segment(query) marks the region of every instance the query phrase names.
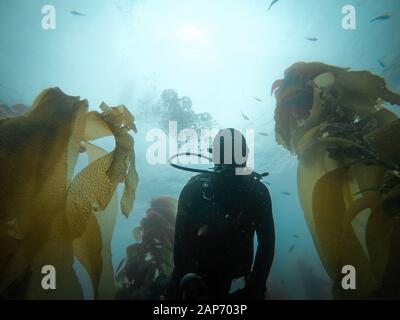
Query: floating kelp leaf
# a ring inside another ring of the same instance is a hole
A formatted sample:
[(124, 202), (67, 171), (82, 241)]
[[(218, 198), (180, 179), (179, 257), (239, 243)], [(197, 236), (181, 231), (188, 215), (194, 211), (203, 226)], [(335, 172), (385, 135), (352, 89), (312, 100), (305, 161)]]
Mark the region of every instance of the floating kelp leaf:
[[(110, 133), (114, 134), (116, 141), (116, 146), (114, 151), (99, 158), (94, 161), (77, 175), (69, 188), (67, 204), (67, 214), (72, 226), (72, 231), (77, 237), (83, 232), (82, 228), (83, 224), (78, 221), (81, 219), (85, 219), (94, 211), (102, 211), (110, 201), (117, 185), (124, 180), (125, 182), (125, 189), (121, 201), (121, 208), (124, 215), (128, 216), (133, 204), (135, 191), (137, 185), (138, 177), (135, 168), (133, 149), (133, 138), (127, 134), (127, 130), (134, 128), (134, 118), (126, 115), (130, 114), (124, 106), (113, 108), (108, 107), (105, 103), (102, 103), (101, 108), (105, 112), (102, 115), (93, 113), (89, 118), (90, 124), (86, 126), (85, 132), (85, 136), (94, 139), (105, 136)], [(99, 124), (102, 120), (110, 128), (110, 132), (105, 130)], [(88, 181), (93, 179), (97, 182), (92, 185), (87, 185)], [(101, 130), (94, 130), (99, 127)], [(93, 124), (97, 124), (94, 128)]]
[[(95, 292), (101, 297), (113, 295), (113, 272), (111, 266), (110, 243), (117, 210), (116, 186), (125, 179), (129, 171), (135, 172), (133, 158), (133, 140), (128, 134), (129, 128), (134, 128), (133, 118), (125, 107), (111, 108), (102, 113), (87, 113), (87, 101), (64, 95), (57, 87), (45, 91), (37, 98), (32, 107), (24, 116), (1, 120), (0, 125), (0, 179), (8, 189), (0, 189), (0, 199), (2, 206), (0, 217), (0, 238), (8, 241), (7, 235), (13, 237), (5, 247), (0, 247), (0, 296), (8, 297), (8, 288), (17, 282), (26, 281), (27, 290), (22, 297), (36, 299), (65, 298), (82, 298), (81, 288), (72, 266), (74, 254), (79, 259), (90, 275)], [(53, 265), (57, 272), (57, 290), (44, 291), (41, 287), (41, 268), (45, 265)], [(115, 150), (109, 153), (85, 140), (113, 134), (117, 140)], [(87, 151), (90, 163), (72, 179), (78, 154)], [(132, 175), (129, 190), (133, 194), (137, 185), (136, 175)], [(16, 227), (10, 234), (9, 223), (14, 223)], [(124, 207), (125, 213), (133, 206)], [(112, 112), (112, 116), (107, 116), (107, 112)]]
[[(0, 196), (2, 203), (2, 212), (1, 223), (5, 223), (11, 219), (15, 219), (23, 239), (16, 255), (12, 257), (5, 272), (9, 276), (1, 274), (1, 280), (5, 286), (23, 278), (21, 271), (26, 270), (25, 266), (28, 265), (32, 275), (30, 282), (39, 279), (41, 275), (41, 267), (52, 262), (58, 266), (60, 260), (67, 261), (62, 257), (58, 258), (54, 257), (54, 261), (45, 256), (46, 252), (57, 254), (68, 251), (68, 236), (64, 238), (66, 247), (63, 246), (54, 251), (48, 244), (49, 239), (60, 245), (64, 245), (63, 241), (57, 237), (63, 237), (64, 233), (60, 232), (56, 234), (52, 231), (65, 214), (65, 200), (68, 181), (69, 163), (74, 162), (68, 151), (73, 149), (71, 139), (76, 122), (75, 116), (83, 109), (87, 107), (85, 103), (76, 98), (64, 96), (57, 88), (45, 92), (37, 98), (32, 108), (25, 116), (13, 118), (2, 122), (0, 126), (0, 147), (2, 156), (0, 160), (0, 173), (1, 181), (8, 187), (0, 192)], [(43, 289), (30, 285), (29, 297), (42, 296)], [(53, 293), (56, 297), (62, 290)], [(59, 273), (64, 274), (61, 267)], [(7, 289), (2, 286), (0, 290)], [(75, 295), (76, 291), (70, 294)], [(45, 260), (40, 261), (40, 257)]]
[(101, 237), (102, 241), (101, 248), (101, 257), (103, 265), (100, 278), (98, 292), (98, 298), (101, 299), (108, 299), (106, 300), (114, 299), (115, 295), (115, 291), (114, 272), (112, 260), (111, 243), (112, 237), (114, 230), (117, 216), (118, 202), (118, 198), (115, 192), (112, 198), (106, 209), (102, 212), (96, 215), (97, 222), (100, 228), (101, 232)]
[(370, 216), (366, 230), (366, 240), (370, 257), (371, 257), (371, 266), (375, 274), (376, 279), (381, 281), (385, 272), (391, 248), (390, 247), (390, 241), (392, 230), (392, 223), (391, 218), (382, 214), (383, 207), (379, 206), (373, 210)]
[(400, 137), (400, 119), (395, 119), (397, 120), (393, 121), (379, 129), (367, 135), (365, 138), (369, 145), (373, 148), (375, 152), (379, 153), (381, 158), (400, 167), (400, 148), (393, 147), (393, 142)]
[(135, 124), (135, 119), (131, 113), (127, 110), (125, 106), (122, 105), (115, 107), (110, 108), (108, 105), (103, 102), (100, 106), (101, 110), (104, 112), (108, 122), (112, 123), (115, 129), (116, 128), (122, 128), (126, 130), (126, 131), (133, 130), (136, 134), (137, 130)]
[(370, 96), (376, 99), (380, 98), (392, 104), (400, 104), (400, 95), (397, 94), (391, 91), (387, 88), (386, 83), (384, 79), (367, 71), (353, 71), (351, 72), (346, 72), (340, 73), (337, 77), (337, 83), (347, 91), (352, 92), (356, 94), (360, 94)]
[(87, 113), (86, 118), (86, 125), (85, 129), (84, 138), (85, 140), (89, 141), (112, 135), (112, 133), (109, 127), (105, 121), (101, 113), (94, 111), (92, 112)]
[[(48, 237), (41, 248), (33, 255), (29, 262), (29, 269), (32, 273), (31, 277), (29, 280), (28, 290), (25, 298), (30, 299), (40, 299), (44, 300), (53, 299), (82, 299), (83, 295), (78, 278), (72, 267), (74, 255), (72, 241), (67, 225), (66, 217), (62, 215), (59, 215), (53, 219), (50, 232)], [(53, 266), (56, 272), (56, 290), (43, 290), (42, 283), (43, 276), (42, 269), (46, 265)]]
[[(115, 286), (112, 278), (114, 273), (113, 271), (111, 255), (111, 239), (115, 224), (118, 207), (118, 203), (116, 193), (114, 193), (112, 198), (107, 207), (103, 212), (98, 212), (97, 216), (91, 215), (85, 230), (83, 234), (80, 238), (75, 240), (76, 246), (80, 248), (81, 255), (76, 254), (77, 259), (82, 263), (86, 270), (92, 270), (89, 273), (92, 281), (95, 297), (101, 299), (110, 299), (114, 298), (115, 292)], [(89, 159), (89, 164), (106, 155), (107, 153), (105, 150), (88, 142), (83, 142)]]
[[(94, 139), (108, 135), (114, 132), (116, 140), (116, 147), (113, 153), (107, 155), (104, 150), (89, 143), (84, 144), (89, 156), (89, 166), (79, 173), (71, 185), (71, 190), (77, 187), (75, 195), (80, 197), (85, 196), (87, 204), (78, 214), (75, 210), (74, 214), (84, 218), (88, 214), (102, 212), (96, 215), (97, 222), (101, 231), (101, 252), (103, 269), (96, 267), (92, 280), (96, 297), (103, 299), (110, 299), (114, 297), (115, 293), (110, 243), (115, 223), (117, 208), (116, 203), (117, 199), (114, 193), (115, 189), (121, 178), (125, 175), (125, 188), (121, 203), (122, 212), (127, 216), (132, 208), (137, 181), (137, 174), (134, 167), (133, 144), (133, 139), (127, 135), (127, 131), (134, 127), (133, 118), (124, 106), (110, 108), (103, 103), (101, 107), (105, 114), (91, 113), (90, 122), (86, 127), (85, 136)], [(80, 183), (88, 180), (90, 176), (96, 180), (96, 187), (85, 187), (81, 190)], [(109, 172), (114, 169), (121, 174), (110, 178)], [(92, 264), (99, 266), (99, 262), (95, 260), (97, 256), (92, 256)], [(121, 160), (126, 165), (119, 171), (113, 167), (121, 166)], [(99, 125), (101, 122), (106, 123), (108, 127)], [(99, 291), (97, 296), (97, 283), (99, 283)], [(72, 203), (77, 200), (74, 196)], [(86, 229), (85, 234), (90, 231)], [(121, 130), (122, 126), (126, 130)], [(86, 192), (91, 189), (91, 193)]]
[(79, 261), (88, 273), (91, 279), (94, 295), (96, 299), (98, 296), (98, 287), (100, 279), (102, 269), (103, 265), (101, 253), (102, 245), (100, 228), (94, 215), (90, 215), (87, 221), (85, 231), (80, 237), (74, 240), (73, 245), (73, 249), (74, 255)]
[[(364, 280), (358, 284), (357, 289), (352, 292), (347, 292), (339, 287), (335, 288), (337, 297), (355, 297), (360, 298), (370, 296), (376, 288), (377, 283), (373, 275), (369, 261), (359, 241), (357, 240), (355, 232), (351, 224), (353, 214), (349, 214), (344, 195), (350, 190), (346, 190), (346, 184), (348, 180), (348, 173), (346, 169), (339, 169), (328, 174), (319, 180), (314, 189), (313, 201), (314, 220), (321, 250), (320, 253), (325, 266), (329, 273), (332, 279), (341, 279), (342, 275), (341, 270), (344, 265), (351, 265), (356, 268), (358, 278)], [(363, 207), (368, 207), (368, 203)], [(358, 210), (353, 210), (358, 213)]]
[(110, 181), (106, 172), (112, 164), (113, 159), (113, 155), (110, 153), (98, 159), (78, 173), (69, 188), (67, 198), (67, 216), (73, 238), (81, 236), (85, 229), (87, 219), (93, 214), (105, 210), (112, 197), (118, 182), (119, 181)]
[[(385, 82), (382, 78), (367, 71), (350, 71), (349, 68), (341, 68), (320, 63), (308, 63), (300, 62), (294, 64), (286, 70), (284, 79), (275, 81), (273, 85), (273, 90), (276, 90), (277, 106), (275, 112), (275, 116), (276, 124), (275, 129), (277, 142), (281, 144), (286, 148), (293, 151), (293, 144), (290, 139), (298, 139), (299, 132), (297, 128), (303, 126), (305, 121), (313, 114), (313, 109), (322, 105), (315, 102), (315, 87), (324, 86), (328, 85), (329, 89), (324, 94), (328, 93), (335, 99), (337, 103), (346, 109), (359, 112), (362, 116), (370, 114), (375, 111), (380, 99), (388, 102), (392, 104), (400, 104), (400, 95), (393, 92), (388, 89)], [(310, 99), (305, 97), (313, 97), (314, 102), (310, 104)]]

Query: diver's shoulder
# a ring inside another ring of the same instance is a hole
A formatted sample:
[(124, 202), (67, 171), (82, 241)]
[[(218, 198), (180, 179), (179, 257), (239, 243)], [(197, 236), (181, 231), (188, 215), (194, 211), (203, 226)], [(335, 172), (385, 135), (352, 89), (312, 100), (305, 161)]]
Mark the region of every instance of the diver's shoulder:
[(210, 173), (200, 173), (200, 174), (193, 176), (190, 179), (187, 183), (184, 188), (184, 190), (188, 190), (194, 188), (203, 184), (204, 183), (211, 182), (212, 176), (212, 174)]
[(257, 188), (261, 189), (259, 190), (265, 190), (263, 191), (268, 192), (268, 188), (266, 184), (261, 180), (260, 179), (256, 179), (256, 184)]
[(255, 187), (255, 190), (259, 195), (264, 196), (270, 196), (268, 187), (267, 186), (263, 181), (259, 179), (255, 179), (254, 183)]
[(191, 177), (191, 180), (190, 178), (189, 183), (192, 182), (201, 182), (206, 180), (210, 180), (213, 176), (213, 173), (209, 172), (211, 173), (201, 173)]

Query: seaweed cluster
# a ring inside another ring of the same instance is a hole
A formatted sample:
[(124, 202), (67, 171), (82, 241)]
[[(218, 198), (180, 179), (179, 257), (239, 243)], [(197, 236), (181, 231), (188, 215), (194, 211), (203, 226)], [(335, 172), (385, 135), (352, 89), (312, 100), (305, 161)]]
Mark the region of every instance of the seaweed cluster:
[(116, 295), (116, 299), (130, 299), (134, 300), (153, 299), (161, 299), (166, 296), (166, 291), (173, 268), (173, 250), (177, 204), (177, 200), (170, 197), (160, 197), (152, 200), (144, 218), (140, 221), (140, 226), (134, 229), (134, 237), (138, 242), (129, 246), (126, 251), (126, 258), (121, 262), (116, 274), (116, 279), (120, 287)]
[(22, 115), (24, 113), (28, 110), (28, 107), (27, 106), (22, 104), (18, 104), (14, 105), (11, 107), (5, 104), (0, 103), (0, 119), (10, 118), (18, 115)]
[[(276, 81), (273, 86), (277, 102), (275, 114), (277, 142), (298, 156), (298, 190), (307, 223), (324, 266), (334, 283), (333, 293), (338, 298), (400, 297), (400, 275), (397, 271), (400, 267), (400, 151), (394, 146), (400, 137), (400, 119), (385, 107), (385, 103), (400, 105), (400, 95), (390, 91), (383, 79), (366, 71), (351, 71), (347, 68), (341, 68), (320, 63), (307, 63), (301, 62), (293, 65), (285, 71), (284, 79)], [(342, 290), (342, 268), (345, 264), (354, 266), (357, 272), (357, 290)]]
[(161, 95), (160, 108), (161, 119), (160, 120), (160, 126), (164, 131), (168, 130), (170, 121), (176, 121), (178, 132), (184, 129), (192, 129), (198, 132), (202, 129), (208, 129), (213, 128), (217, 125), (210, 113), (195, 113), (192, 107), (192, 100), (188, 97), (180, 97), (176, 91), (172, 89), (168, 89), (163, 91)]
[[(124, 191), (120, 201), (121, 212), (127, 217), (133, 206), (138, 178), (135, 166), (133, 139), (128, 133), (136, 130), (133, 117), (124, 106), (110, 107), (102, 103), (100, 112), (88, 112), (88, 102), (77, 97), (67, 96), (57, 88), (51, 88), (40, 94), (31, 107), (25, 114), (0, 120), (0, 199), (0, 297), (5, 298), (54, 299), (75, 299), (82, 298), (81, 286), (73, 267), (75, 257), (90, 275), (95, 298), (112, 298), (114, 294), (114, 280), (111, 260), (110, 243), (118, 208), (116, 188), (120, 183), (124, 183)], [(52, 265), (56, 271), (56, 290), (44, 290), (42, 286), (42, 267)], [(109, 153), (91, 141), (111, 135), (115, 138), (115, 149)], [(87, 153), (88, 163), (83, 169), (76, 173), (77, 160), (80, 153)]]

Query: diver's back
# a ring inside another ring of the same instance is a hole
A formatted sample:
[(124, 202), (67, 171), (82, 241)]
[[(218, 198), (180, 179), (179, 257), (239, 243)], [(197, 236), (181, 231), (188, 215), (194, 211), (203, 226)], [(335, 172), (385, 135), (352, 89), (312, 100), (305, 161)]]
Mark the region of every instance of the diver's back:
[(187, 211), (188, 222), (193, 226), (191, 238), (193, 242), (190, 246), (194, 250), (188, 254), (194, 255), (199, 273), (222, 272), (232, 278), (240, 277), (249, 273), (252, 265), (254, 232), (257, 219), (258, 190), (264, 185), (252, 176), (244, 176), (209, 174), (201, 174), (192, 179), (183, 191), (189, 193), (190, 207)]

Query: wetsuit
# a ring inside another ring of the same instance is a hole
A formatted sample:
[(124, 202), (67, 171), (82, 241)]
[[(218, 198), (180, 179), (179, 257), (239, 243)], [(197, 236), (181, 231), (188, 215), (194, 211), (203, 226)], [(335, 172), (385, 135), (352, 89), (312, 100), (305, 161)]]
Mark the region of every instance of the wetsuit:
[[(182, 191), (179, 200), (175, 232), (174, 255), (175, 268), (171, 281), (169, 293), (169, 298), (178, 299), (182, 297), (179, 286), (180, 281), (187, 273), (195, 273), (202, 277), (207, 291), (207, 298), (213, 298), (224, 299), (228, 298), (232, 280), (241, 277), (246, 277), (247, 281), (246, 287), (241, 298), (256, 299), (263, 299), (266, 288), (266, 282), (271, 266), (274, 254), (274, 246), (275, 238), (270, 196), (267, 187), (252, 175), (248, 176), (237, 176), (233, 174), (222, 175), (209, 173), (211, 174), (201, 174), (191, 179)], [(255, 232), (257, 236), (257, 251), (254, 260), (254, 236)]]

